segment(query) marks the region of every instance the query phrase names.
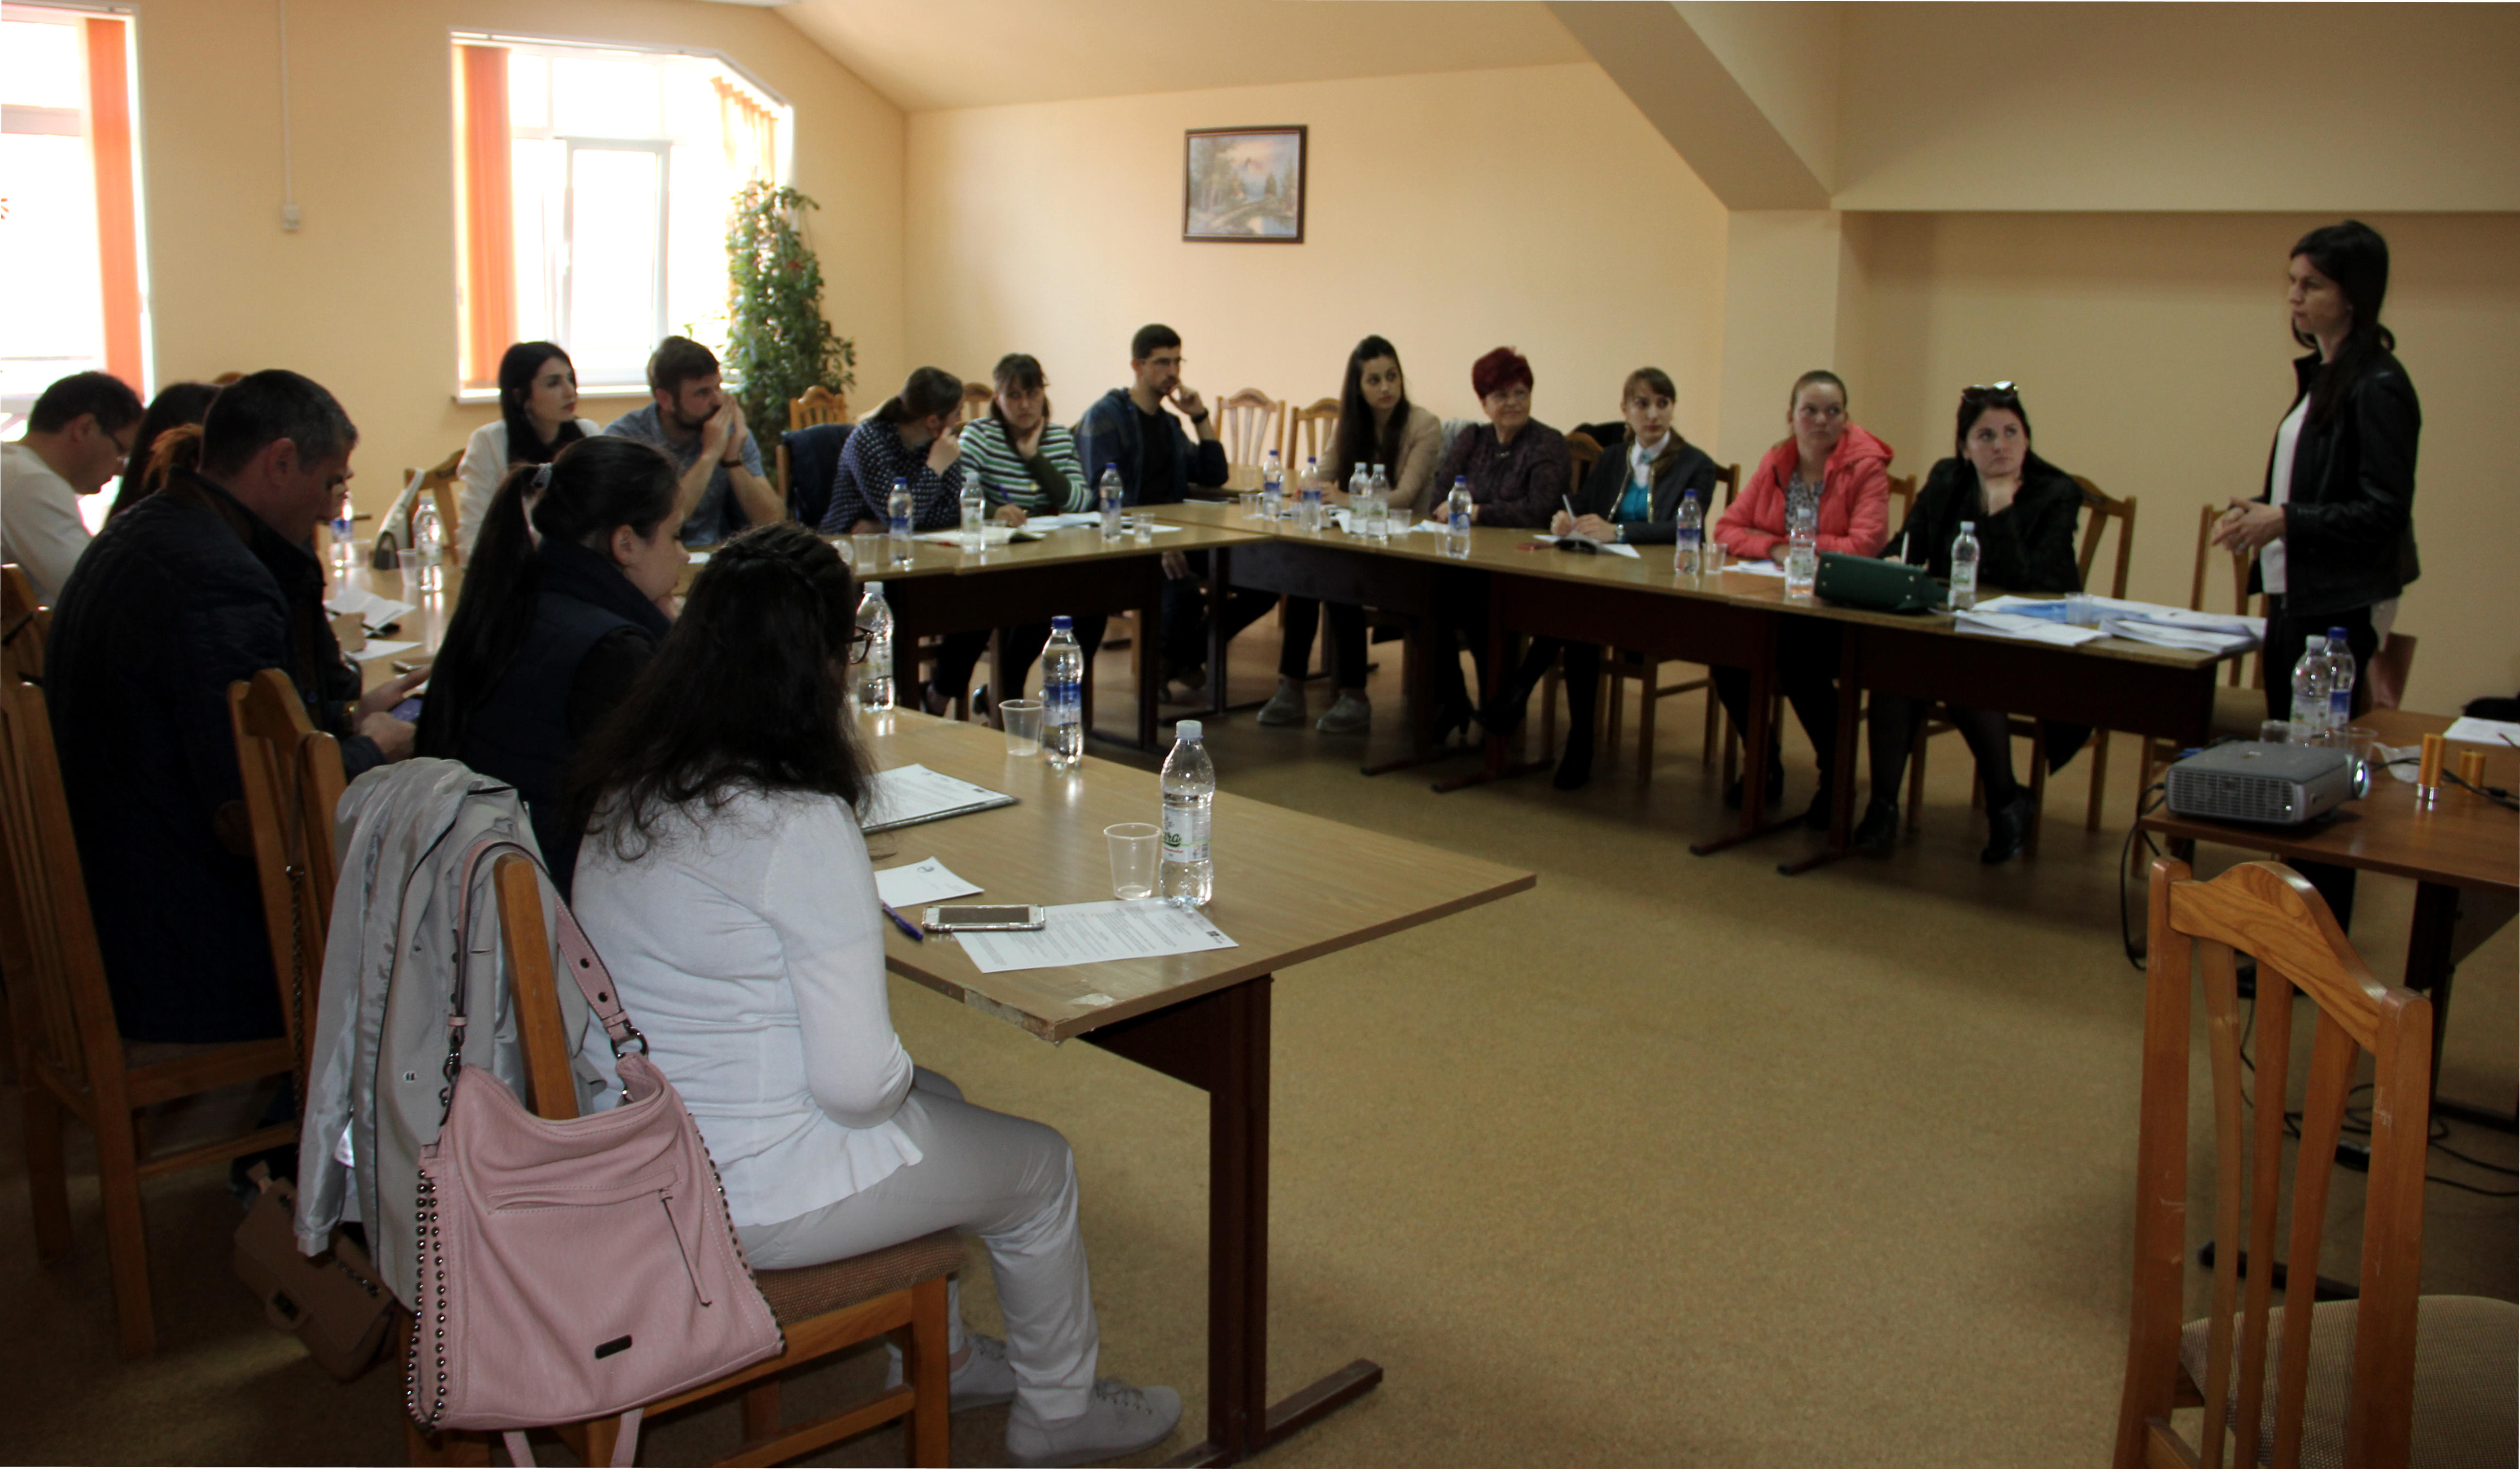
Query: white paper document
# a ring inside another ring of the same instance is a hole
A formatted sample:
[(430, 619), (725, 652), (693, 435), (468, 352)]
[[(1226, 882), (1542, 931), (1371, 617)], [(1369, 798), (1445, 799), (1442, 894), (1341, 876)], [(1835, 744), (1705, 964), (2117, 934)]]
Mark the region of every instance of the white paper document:
[(967, 933), (956, 936), (980, 971), (990, 973), (1157, 957), (1238, 947), (1201, 913), (1154, 900), (1096, 902), (1045, 908), (1045, 926), (1038, 931)]
[(883, 902), (906, 913), (915, 907), (938, 903), (983, 891), (980, 887), (954, 873), (934, 858), (883, 869), (875, 873), (879, 896)]
[(372, 641), (366, 643), (362, 648), (353, 656), (362, 661), (407, 652), (422, 646), (422, 643), (415, 641)]
[(688, 562), (694, 567), (704, 566), (708, 562), (711, 553), (707, 550), (687, 550), (686, 555)]
[(2070, 646), (2096, 640), (2105, 635), (2098, 629), (2074, 626), (2014, 613), (1972, 610), (1956, 614), (1956, 625), (1959, 631)]
[(2471, 717), (2460, 717), (2445, 733), (2445, 738), (2493, 745), (2520, 745), (2520, 723), (2497, 721)]
[(932, 771), (921, 764), (878, 772), (873, 779), (875, 789), (863, 830), (870, 834), (971, 812), (1015, 804), (1016, 798)]
[(356, 613), (369, 628), (379, 628), (416, 609), (416, 604), (384, 599), (358, 588), (342, 587), (337, 589), (326, 604), (328, 609), (336, 614)]
[(1564, 538), (1547, 534), (1535, 534), (1531, 539), (1537, 544), (1555, 545), (1562, 539), (1580, 544), (1590, 544), (1599, 554), (1624, 556), (1630, 558), (1641, 558), (1641, 553), (1635, 547), (1617, 543), (1587, 542), (1586, 538), (1572, 536)]
[(1728, 562), (1725, 569), (1728, 571), (1781, 578), (1786, 574), (1781, 564), (1772, 559)]

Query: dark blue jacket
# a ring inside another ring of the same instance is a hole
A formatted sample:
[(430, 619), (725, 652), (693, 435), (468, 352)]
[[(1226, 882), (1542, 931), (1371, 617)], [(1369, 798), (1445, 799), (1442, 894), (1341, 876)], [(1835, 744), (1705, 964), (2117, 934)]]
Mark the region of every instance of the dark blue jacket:
[(1089, 487), (1099, 486), (1105, 464), (1116, 464), (1123, 480), (1125, 505), (1170, 504), (1184, 502), (1190, 485), (1214, 488), (1226, 485), (1231, 467), (1220, 441), (1194, 439), (1170, 413), (1157, 413), (1175, 438), (1172, 478), (1165, 485), (1144, 485), (1141, 418), (1127, 388), (1115, 388), (1094, 403), (1072, 430)]
[(88, 896), (120, 1030), (131, 1041), (215, 1044), (280, 1035), (280, 1003), (242, 803), (242, 782), (227, 703), (229, 685), (273, 666), (290, 673), (316, 728), (340, 736), (345, 772), (354, 778), (382, 760), (375, 743), (350, 734), (350, 706), (360, 692), (360, 673), (342, 657), (323, 609), (324, 570), (308, 548), (291, 544), (213, 482), (179, 471), (162, 491), (116, 515), (82, 556), (56, 604), (46, 658), (46, 691)]

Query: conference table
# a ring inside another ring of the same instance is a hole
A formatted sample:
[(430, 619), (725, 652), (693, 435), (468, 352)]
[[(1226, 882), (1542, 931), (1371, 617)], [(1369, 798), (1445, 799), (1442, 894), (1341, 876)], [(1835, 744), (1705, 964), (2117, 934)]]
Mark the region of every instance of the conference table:
[[(1238, 947), (1152, 958), (984, 974), (958, 944), (886, 932), (886, 964), (892, 972), (1052, 1043), (1079, 1038), (1209, 1093), (1208, 1419), (1205, 1439), (1169, 1462), (1229, 1465), (1260, 1452), (1379, 1385), (1383, 1368), (1363, 1358), (1272, 1403), (1267, 1393), (1271, 997), (1276, 975), (1293, 965), (1532, 888), (1536, 875), (1221, 792), (1211, 813), (1217, 895), (1204, 913)], [(898, 710), (861, 716), (878, 766), (918, 765), (1016, 797), (1017, 803), (903, 829), (894, 845), (931, 857), (986, 890), (978, 901), (1051, 906), (1111, 899), (1104, 826), (1157, 817), (1160, 791), (1152, 774), (1088, 756), (1073, 772), (1053, 771), (1041, 758), (1011, 756), (1000, 733)], [(1341, 853), (1343, 881), (1319, 882), (1321, 853)]]
[[(2073, 647), (1962, 632), (1948, 612), (1884, 613), (1786, 596), (1782, 578), (1731, 568), (1715, 576), (1681, 577), (1666, 547), (1645, 547), (1637, 557), (1561, 551), (1535, 541), (1531, 530), (1473, 526), (1467, 556), (1448, 556), (1442, 535), (1418, 530), (1382, 541), (1250, 519), (1234, 504), (1154, 507), (1152, 513), (1188, 524), (1243, 530), (1262, 539), (1217, 553), (1219, 582), (1394, 606), (1411, 620), (1413, 657), (1421, 661), (1452, 654), (1442, 611), (1485, 598), (1490, 680), (1504, 676), (1515, 634), (1600, 645), (1653, 658), (1744, 669), (1751, 675), (1741, 816), (1734, 829), (1691, 845), (1703, 856), (1793, 824), (1766, 820), (1764, 775), (1778, 632), (1788, 616), (1835, 623), (1842, 633), (1835, 768), (1855, 773), (1862, 690), (1870, 690), (2198, 744), (2210, 736), (2218, 666), (2227, 655), (2104, 637)], [(1856, 779), (1836, 780), (1829, 840), (1820, 853), (1779, 867), (1792, 874), (1842, 857), (1850, 848)], [(1511, 762), (1506, 741), (1491, 738), (1479, 780), (1536, 768)], [(1422, 729), (1426, 673), (1412, 671), (1413, 727)], [(1223, 685), (1222, 645), (1211, 651), (1212, 688)]]
[[(2423, 803), (2414, 783), (2376, 770), (2370, 793), (2317, 823), (2294, 827), (2263, 827), (2204, 821), (2157, 809), (2141, 818), (2140, 828), (2167, 838), (2175, 855), (2189, 861), (2199, 841), (2236, 847), (2286, 862), (2312, 861), (2412, 879), (2417, 885), (2407, 957), (2406, 986), (2431, 996), (2434, 1020), (2432, 1072), (2437, 1087), (2455, 964), (2464, 955), (2457, 946), (2462, 906), (2474, 921), (2469, 937), (2477, 942), (2498, 930), (2520, 903), (2520, 817), (2479, 794), (2446, 783), (2433, 803)], [(2447, 717), (2376, 708), (2356, 720), (2392, 747), (2417, 744), (2425, 734), (2444, 734), (2452, 722)], [(2509, 746), (2452, 741), (2446, 767), (2454, 772), (2460, 752), (2482, 748), (2487, 754), (2487, 784), (2520, 786), (2520, 751)], [(2436, 1097), (2435, 1112), (2512, 1132), (2515, 1116)]]

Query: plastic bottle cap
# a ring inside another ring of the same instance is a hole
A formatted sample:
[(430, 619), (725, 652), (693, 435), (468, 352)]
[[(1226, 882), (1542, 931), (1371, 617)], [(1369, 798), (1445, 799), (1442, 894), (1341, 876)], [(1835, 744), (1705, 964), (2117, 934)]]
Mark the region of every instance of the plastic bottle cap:
[(1202, 724), (1199, 720), (1185, 719), (1177, 722), (1176, 729), (1177, 738), (1185, 740), (1198, 740), (1202, 738)]
[(1071, 631), (1073, 626), (1072, 618), (1065, 615), (1056, 615), (1052, 621), (1053, 631)]
[(864, 589), (867, 594), (878, 596), (882, 594), (884, 584), (880, 581), (869, 581), (864, 584)]

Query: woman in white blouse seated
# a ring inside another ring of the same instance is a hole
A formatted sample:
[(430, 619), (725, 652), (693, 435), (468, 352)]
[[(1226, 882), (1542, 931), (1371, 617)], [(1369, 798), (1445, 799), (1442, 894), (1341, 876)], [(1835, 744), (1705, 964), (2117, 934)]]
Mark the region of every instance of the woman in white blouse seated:
[(889, 1021), (883, 953), (885, 923), (857, 813), (871, 792), (870, 770), (842, 702), (847, 667), (859, 654), (855, 581), (833, 548), (801, 525), (785, 522), (744, 532), (717, 550), (645, 675), (579, 753), (578, 803), (592, 821), (577, 864), (573, 904), (661, 1067), (698, 1123), (717, 1166), (740, 1240), (755, 1268), (791, 1269), (855, 1256), (951, 1226), (979, 1233), (991, 1258), (1009, 1334), (1005, 1343), (965, 1332), (954, 1310), (952, 1400), (956, 1409), (1012, 1401), (1006, 1452), (1017, 1464), (1076, 1464), (1134, 1453), (1164, 1440), (1180, 1417), (1178, 1394), (1095, 1377), (1100, 1339), (1077, 1220), (1078, 1194), (1071, 1150), (1053, 1129), (971, 1105), (949, 1081), (914, 1066)]
[(515, 464), (548, 464), (565, 444), (601, 432), (599, 423), (574, 417), (578, 392), (572, 362), (563, 349), (549, 341), (514, 343), (504, 354), (497, 374), (501, 418), (473, 431), (457, 469), (461, 485), (456, 537), (459, 551), (468, 557), (498, 488)]

